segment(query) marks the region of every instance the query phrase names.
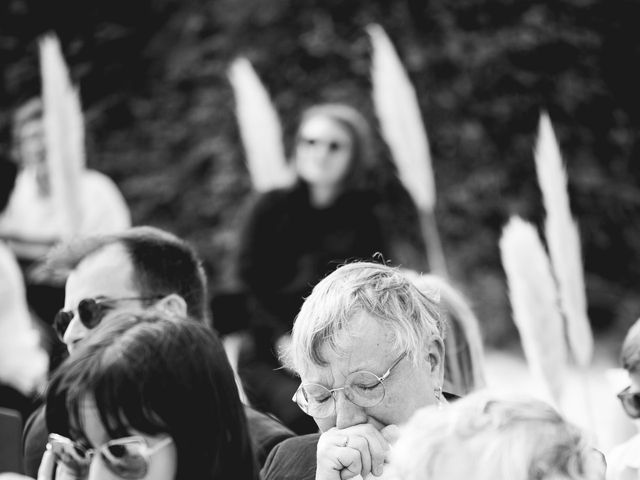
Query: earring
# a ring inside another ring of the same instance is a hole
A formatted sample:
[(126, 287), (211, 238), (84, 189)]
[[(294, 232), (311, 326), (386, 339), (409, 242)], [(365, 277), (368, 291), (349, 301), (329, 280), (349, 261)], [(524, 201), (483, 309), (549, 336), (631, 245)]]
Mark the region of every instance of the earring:
[(442, 388), (442, 387), (438, 385), (434, 389), (434, 394), (437, 404), (439, 408), (445, 403), (443, 399)]

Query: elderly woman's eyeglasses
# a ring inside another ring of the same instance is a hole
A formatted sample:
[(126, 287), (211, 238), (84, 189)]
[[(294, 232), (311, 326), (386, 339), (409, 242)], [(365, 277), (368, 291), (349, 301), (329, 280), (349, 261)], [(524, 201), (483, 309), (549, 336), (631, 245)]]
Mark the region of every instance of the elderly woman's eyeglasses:
[(380, 377), (370, 371), (359, 371), (351, 373), (346, 379), (345, 384), (341, 387), (329, 389), (320, 384), (306, 383), (301, 384), (292, 398), (305, 413), (316, 418), (326, 418), (334, 413), (336, 404), (335, 393), (341, 390), (349, 401), (361, 407), (372, 407), (383, 401), (386, 392), (384, 382), (389, 376), (394, 367), (407, 355), (406, 351), (388, 368), (384, 374)]
[[(81, 300), (78, 304), (77, 310), (79, 319), (85, 328), (92, 329), (96, 327), (101, 321), (104, 316), (109, 305), (117, 302), (138, 300), (143, 301), (157, 300), (163, 297), (156, 294), (156, 296), (146, 297), (107, 298), (98, 299), (92, 298), (86, 298)], [(55, 315), (53, 325), (58, 337), (62, 340), (67, 329), (74, 316), (74, 311), (67, 311), (61, 310)]]
[(159, 451), (173, 441), (171, 437), (166, 437), (151, 447), (147, 443), (143, 437), (133, 436), (112, 440), (94, 449), (89, 449), (74, 441), (58, 434), (53, 433), (48, 436), (48, 448), (52, 453), (56, 461), (68, 468), (73, 475), (83, 478), (88, 472), (93, 456), (98, 454), (103, 462), (110, 471), (119, 477), (128, 480), (138, 480), (146, 477), (149, 467), (149, 460), (151, 456)]
[(640, 392), (631, 392), (631, 386), (629, 386), (616, 395), (620, 400), (623, 408), (628, 416), (635, 419), (640, 417)]

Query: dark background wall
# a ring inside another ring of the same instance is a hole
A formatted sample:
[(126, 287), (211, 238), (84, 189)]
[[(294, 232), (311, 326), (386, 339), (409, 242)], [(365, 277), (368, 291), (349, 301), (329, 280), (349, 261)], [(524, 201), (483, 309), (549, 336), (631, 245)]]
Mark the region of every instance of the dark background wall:
[[(416, 87), (429, 134), (438, 191), (437, 216), (452, 277), (470, 297), (484, 325), (487, 341), (497, 346), (514, 338), (498, 246), (499, 235), (509, 216), (516, 213), (539, 224), (543, 217), (532, 152), (539, 111), (549, 111), (567, 164), (572, 207), (581, 228), (591, 321), (598, 332), (623, 332), (640, 314), (640, 224), (640, 204), (638, 144), (640, 65), (640, 3), (620, 0), (557, 0), (553, 2), (504, 0), (406, 1), (354, 0), (215, 0), (4, 0), (0, 5), (0, 149), (8, 153), (11, 109), (40, 90), (36, 38), (50, 29), (59, 35), (74, 78), (80, 84), (86, 116), (89, 165), (112, 176), (130, 204), (135, 224), (158, 224), (192, 241), (207, 260), (212, 286), (216, 291), (236, 289), (232, 262), (240, 223), (252, 193), (235, 120), (233, 97), (225, 72), (236, 55), (247, 55), (271, 92), (290, 138), (300, 109), (317, 101), (349, 101), (374, 119), (370, 96), (370, 44), (364, 29), (371, 22), (381, 23), (393, 41)], [(399, 214), (390, 219), (390, 231), (416, 231), (404, 197), (394, 184), (386, 148), (379, 142), (388, 199)], [(405, 263), (420, 269), (425, 260), (418, 254), (416, 236), (410, 232)]]

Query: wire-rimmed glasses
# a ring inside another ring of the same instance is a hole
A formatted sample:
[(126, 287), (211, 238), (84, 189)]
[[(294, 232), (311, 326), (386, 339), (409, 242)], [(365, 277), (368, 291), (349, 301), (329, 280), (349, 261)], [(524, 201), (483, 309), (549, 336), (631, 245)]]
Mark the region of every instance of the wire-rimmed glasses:
[(386, 371), (381, 377), (369, 371), (357, 371), (348, 375), (343, 386), (333, 389), (329, 389), (322, 385), (313, 383), (302, 383), (296, 391), (292, 399), (307, 414), (316, 418), (325, 418), (333, 414), (336, 403), (335, 396), (338, 391), (342, 391), (349, 401), (363, 408), (372, 407), (383, 401), (386, 392), (384, 382), (389, 376), (394, 367), (408, 354), (404, 352)]

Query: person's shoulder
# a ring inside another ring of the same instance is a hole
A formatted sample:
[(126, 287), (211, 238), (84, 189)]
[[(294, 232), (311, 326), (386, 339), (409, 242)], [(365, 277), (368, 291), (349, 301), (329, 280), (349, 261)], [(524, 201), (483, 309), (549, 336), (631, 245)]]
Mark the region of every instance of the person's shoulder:
[(274, 447), (283, 441), (296, 435), (278, 420), (270, 415), (260, 412), (249, 406), (245, 406), (245, 412), (247, 419), (249, 431), (256, 455), (259, 461), (260, 465), (264, 464), (268, 455)]
[(256, 195), (253, 201), (253, 208), (254, 212), (260, 215), (271, 214), (278, 214), (284, 211), (288, 211), (294, 208), (296, 209), (308, 203), (302, 187), (298, 184), (289, 187), (274, 189), (262, 192)]
[(280, 443), (271, 451), (261, 472), (262, 480), (312, 480), (315, 478), (316, 462), (316, 450), (320, 434), (309, 434), (290, 438)]
[(110, 189), (110, 190), (114, 189), (119, 192), (118, 188), (114, 181), (108, 176), (102, 172), (95, 170), (87, 169), (82, 172), (82, 182), (86, 185), (88, 185), (94, 188)]
[(26, 474), (32, 477), (36, 477), (41, 460), (46, 448), (48, 434), (48, 430), (46, 422), (46, 406), (43, 404), (33, 412), (25, 424), (23, 431), (23, 466)]

